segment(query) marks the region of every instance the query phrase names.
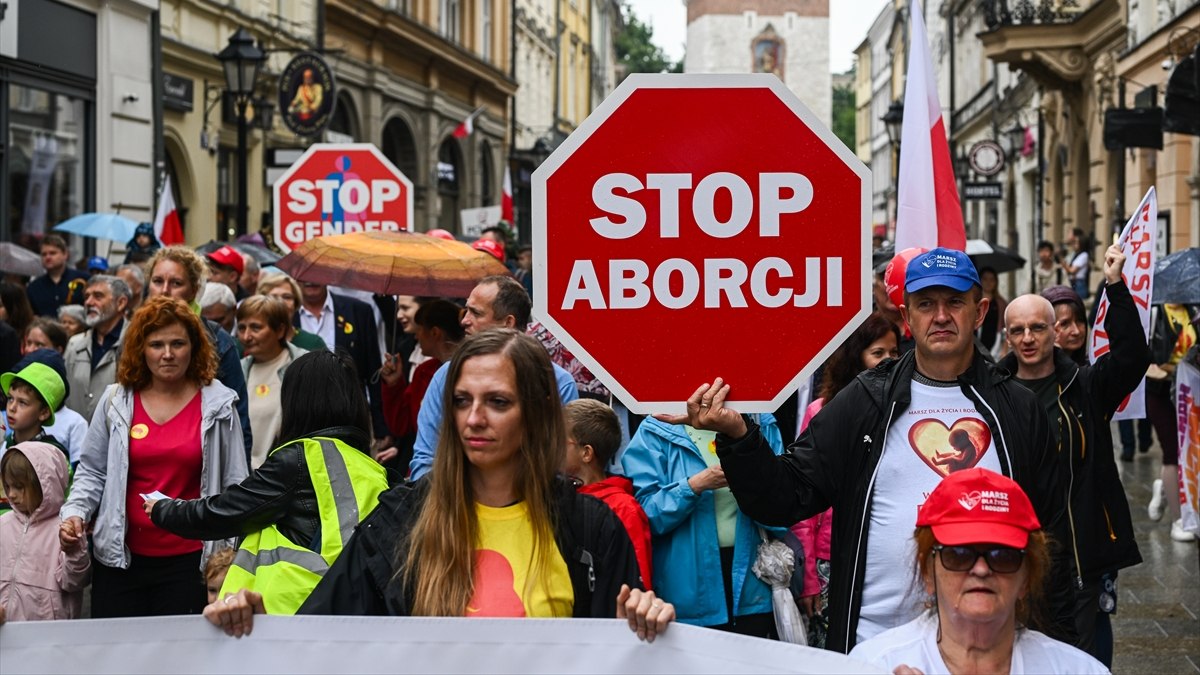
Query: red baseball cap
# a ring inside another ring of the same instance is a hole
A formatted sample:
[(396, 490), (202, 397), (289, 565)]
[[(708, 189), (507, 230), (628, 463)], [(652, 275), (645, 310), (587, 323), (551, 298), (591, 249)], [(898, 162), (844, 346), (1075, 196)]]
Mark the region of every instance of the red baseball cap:
[(930, 526), (937, 541), (943, 545), (998, 544), (1015, 548), (1024, 548), (1028, 542), (1029, 533), (1040, 529), (1041, 525), (1027, 496), (1016, 482), (1000, 474), (981, 468), (974, 468), (953, 473), (938, 485), (918, 511), (916, 526)]
[(505, 262), (505, 252), (503, 246), (496, 242), (490, 239), (479, 239), (472, 243), (472, 247), (477, 250), (483, 251), (490, 254), (496, 258), (501, 262)]
[(245, 262), (241, 254), (231, 246), (225, 245), (207, 254), (206, 257), (212, 262), (222, 266), (232, 268), (240, 274), (243, 274)]
[(456, 239), (453, 233), (441, 228), (430, 229), (426, 234), (429, 236), (446, 240), (455, 241)]

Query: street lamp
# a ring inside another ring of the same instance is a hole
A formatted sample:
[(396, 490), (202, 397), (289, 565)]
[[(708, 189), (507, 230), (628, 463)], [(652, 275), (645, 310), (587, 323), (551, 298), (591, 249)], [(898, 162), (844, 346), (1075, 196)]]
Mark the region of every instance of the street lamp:
[(266, 58), (264, 52), (256, 46), (250, 33), (243, 28), (238, 28), (222, 51), (215, 56), (223, 65), (227, 90), (234, 99), (237, 118), (238, 146), (238, 191), (237, 232), (239, 236), (247, 233), (248, 208), (247, 189), (247, 131), (246, 112), (252, 98), (259, 69)]
[(1025, 145), (1026, 129), (1018, 122), (1014, 122), (1013, 127), (1003, 132), (1007, 138), (1010, 159), (1015, 160)]
[(885, 124), (886, 131), (888, 135), (891, 148), (895, 150), (895, 196), (896, 208), (893, 222), (898, 219), (898, 196), (899, 174), (899, 163), (903, 122), (903, 103), (897, 99), (889, 107), (886, 113), (880, 118)]
[(898, 147), (901, 141), (903, 118), (903, 104), (898, 99), (890, 105), (887, 112), (880, 118), (885, 124), (890, 143), (894, 147)]

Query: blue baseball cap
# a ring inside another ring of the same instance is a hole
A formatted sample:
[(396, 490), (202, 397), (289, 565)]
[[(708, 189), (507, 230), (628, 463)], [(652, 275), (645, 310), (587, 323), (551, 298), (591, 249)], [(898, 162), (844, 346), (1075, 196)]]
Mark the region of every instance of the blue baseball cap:
[(917, 256), (910, 261), (906, 270), (906, 292), (913, 292), (936, 286), (948, 287), (959, 292), (967, 291), (973, 286), (981, 285), (976, 267), (971, 260), (964, 252), (948, 248), (938, 247)]
[(107, 272), (109, 268), (109, 263), (104, 257), (94, 256), (89, 259), (88, 264), (88, 270), (91, 272)]

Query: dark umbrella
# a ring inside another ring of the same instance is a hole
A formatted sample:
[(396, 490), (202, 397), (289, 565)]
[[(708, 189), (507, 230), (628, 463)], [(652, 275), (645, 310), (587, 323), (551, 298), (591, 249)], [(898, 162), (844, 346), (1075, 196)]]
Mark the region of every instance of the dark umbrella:
[(195, 249), (200, 255), (205, 255), (227, 245), (233, 248), (244, 255), (252, 256), (262, 266), (274, 265), (280, 260), (282, 256), (266, 248), (253, 244), (242, 242), (226, 242), (213, 240)]
[(967, 240), (966, 252), (978, 269), (991, 268), (998, 274), (1009, 272), (1023, 268), (1026, 262), (1024, 258), (1010, 249), (978, 239)]
[(887, 265), (891, 262), (895, 255), (894, 244), (888, 244), (874, 250), (872, 254), (872, 266), (875, 273), (885, 273)]
[(1200, 304), (1200, 248), (1194, 247), (1179, 251), (1164, 257), (1157, 261), (1154, 270), (1152, 304)]

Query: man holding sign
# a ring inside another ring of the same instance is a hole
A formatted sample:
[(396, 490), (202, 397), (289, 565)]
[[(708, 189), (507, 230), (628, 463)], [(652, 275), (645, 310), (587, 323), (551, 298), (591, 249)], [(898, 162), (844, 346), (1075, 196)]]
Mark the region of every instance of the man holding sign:
[(1116, 610), (1116, 571), (1142, 562), (1135, 538), (1127, 499), (1116, 467), (1109, 421), (1116, 410), (1137, 386), (1150, 362), (1150, 351), (1137, 319), (1137, 307), (1121, 275), (1126, 259), (1119, 246), (1109, 246), (1104, 261), (1106, 309), (1103, 328), (1109, 339), (1106, 352), (1092, 365), (1078, 367), (1062, 348), (1055, 347), (1054, 309), (1048, 299), (1031, 293), (1012, 300), (1005, 314), (1005, 332), (1012, 351), (998, 363), (1038, 396), (1049, 418), (1068, 481), (1060, 486), (1071, 507), (1066, 540), (1058, 541), (1068, 553), (1075, 596), (1075, 626), (1079, 638), (1074, 644), (1111, 668), (1113, 647), (1110, 614)]
[[(1065, 494), (1046, 417), (1036, 398), (975, 348), (974, 334), (988, 309), (974, 265), (963, 252), (937, 247), (912, 259), (907, 268), (904, 302), (899, 308), (915, 339), (915, 350), (863, 373), (824, 407), (788, 452), (776, 457), (755, 422), (724, 406), (732, 388), (720, 379), (702, 386), (687, 400), (687, 415), (658, 417), (664, 421), (717, 431), (717, 449), (728, 483), (743, 513), (765, 525), (788, 525), (834, 507), (832, 558), (839, 562), (831, 569), (829, 649), (847, 652), (857, 643), (915, 618), (920, 611), (911, 594), (912, 571), (895, 563), (907, 558), (918, 507), (944, 477), (955, 471), (978, 466), (1006, 474), (1022, 485), (1046, 530), (1056, 535), (1063, 531)], [(1061, 637), (1071, 634), (1067, 584), (1050, 582), (1049, 615)]]

